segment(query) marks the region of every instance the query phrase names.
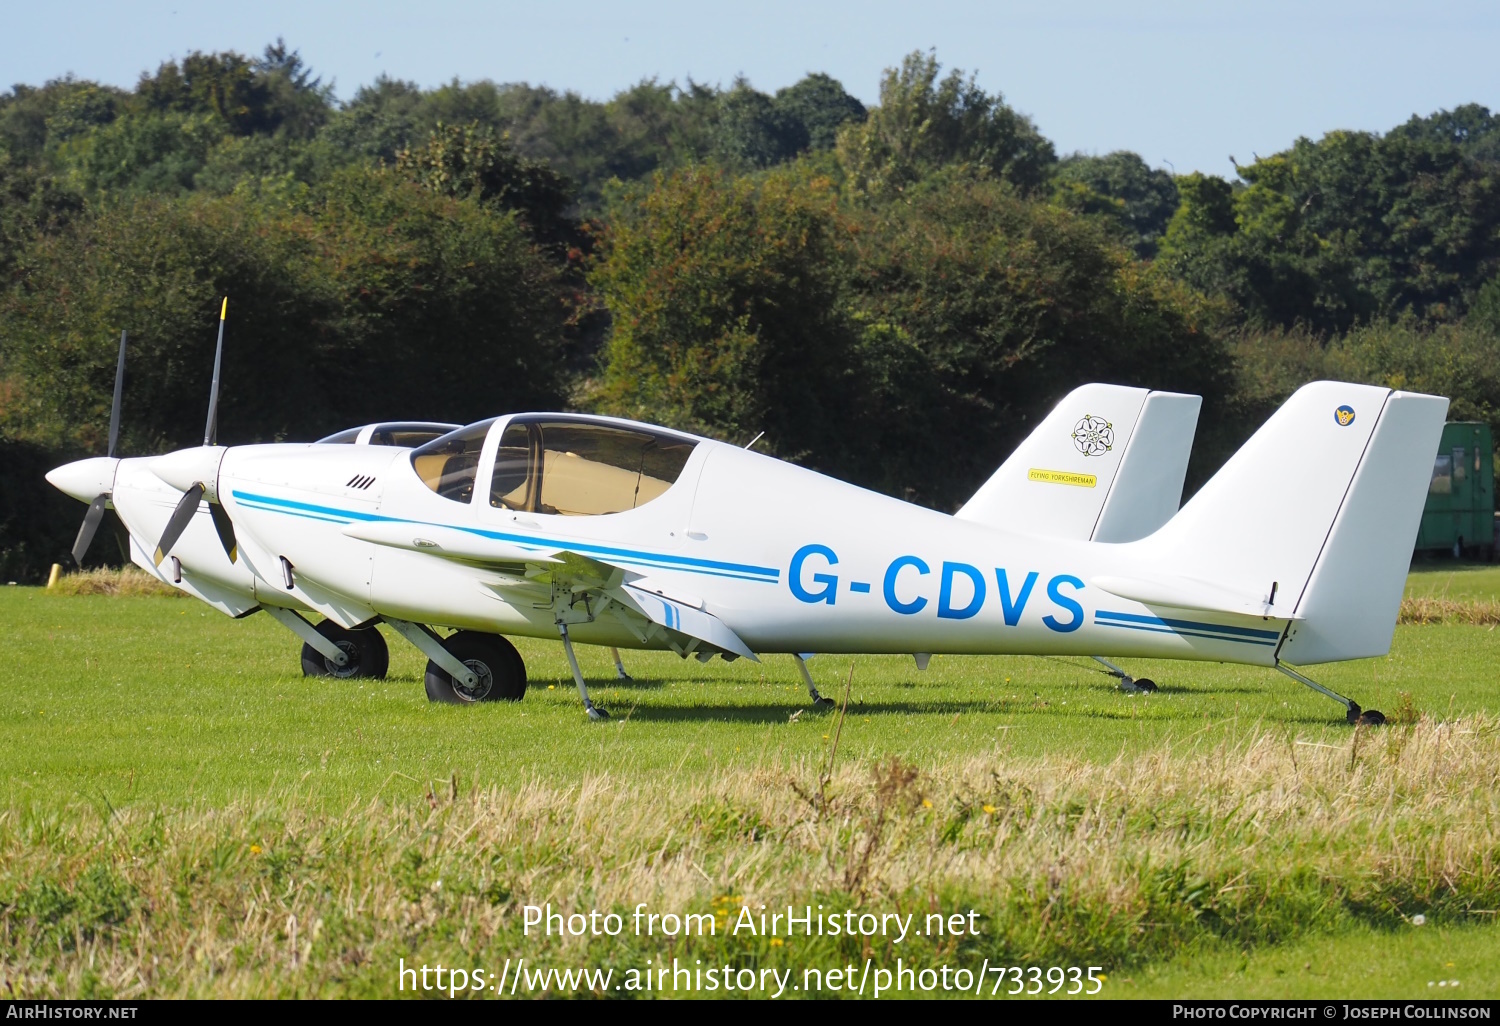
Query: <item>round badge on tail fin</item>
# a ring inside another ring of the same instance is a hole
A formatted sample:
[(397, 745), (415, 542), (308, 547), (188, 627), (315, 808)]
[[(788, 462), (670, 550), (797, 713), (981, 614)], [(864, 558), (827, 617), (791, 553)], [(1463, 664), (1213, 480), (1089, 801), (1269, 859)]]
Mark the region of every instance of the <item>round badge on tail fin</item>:
[(1076, 424), (1071, 436), (1076, 448), (1085, 456), (1101, 456), (1112, 450), (1114, 439), (1113, 424), (1104, 418), (1092, 415), (1087, 415)]
[(1340, 426), (1349, 426), (1355, 421), (1355, 411), (1350, 405), (1342, 405), (1335, 410), (1335, 417), (1336, 423)]

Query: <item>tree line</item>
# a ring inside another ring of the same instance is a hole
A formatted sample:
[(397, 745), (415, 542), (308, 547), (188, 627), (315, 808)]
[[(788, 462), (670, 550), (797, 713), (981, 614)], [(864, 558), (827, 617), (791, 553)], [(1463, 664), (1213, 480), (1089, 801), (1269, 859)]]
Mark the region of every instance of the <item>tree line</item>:
[(1412, 119), (1386, 133), (1334, 132), (1238, 168), (1234, 180), (1153, 169), (1134, 153), (1060, 155), (1030, 119), (930, 53), (915, 52), (882, 75), (879, 104), (868, 108), (830, 77), (817, 73), (771, 95), (740, 79), (725, 87), (643, 81), (602, 102), (523, 84), (456, 81), (432, 90), (384, 77), (343, 102), (279, 40), (258, 56), (195, 53), (163, 64), (129, 91), (69, 77), (0, 94), (0, 572), (33, 579), (66, 550), (76, 517), (37, 477), (47, 465), (104, 449), (118, 330), (131, 332), (122, 451), (140, 455), (196, 443), (206, 400), (218, 296), (231, 296), (220, 432), (225, 442), (308, 439), (357, 423), (405, 416), (464, 421), (511, 410), (567, 407), (616, 413), (745, 442), (763, 431), (768, 451), (868, 486), (947, 510), (962, 503), (1061, 394), (1089, 379), (1199, 392), (1206, 401), (1191, 477), (1199, 482), (1299, 383), (1328, 375), (1453, 395), (1455, 416), (1500, 421), (1500, 120), (1477, 104)]

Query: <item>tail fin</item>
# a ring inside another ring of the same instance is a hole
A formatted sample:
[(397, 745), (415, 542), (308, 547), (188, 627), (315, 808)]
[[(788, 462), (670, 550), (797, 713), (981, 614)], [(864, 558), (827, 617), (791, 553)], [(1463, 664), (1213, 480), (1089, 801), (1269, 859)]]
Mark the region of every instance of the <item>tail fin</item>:
[(1380, 655), (1388, 650), (1448, 401), (1444, 398), (1336, 382), (1316, 382), (1299, 389), (1164, 528), (1140, 545), (1154, 572), (1244, 597), (1272, 617), (1296, 619), (1277, 658), (1304, 664)]
[(1178, 507), (1201, 400), (1198, 396), (1097, 383), (1080, 386), (1063, 399), (958, 513), (957, 518), (1024, 533), (1081, 540), (1125, 542), (1149, 535), (1172, 517)]

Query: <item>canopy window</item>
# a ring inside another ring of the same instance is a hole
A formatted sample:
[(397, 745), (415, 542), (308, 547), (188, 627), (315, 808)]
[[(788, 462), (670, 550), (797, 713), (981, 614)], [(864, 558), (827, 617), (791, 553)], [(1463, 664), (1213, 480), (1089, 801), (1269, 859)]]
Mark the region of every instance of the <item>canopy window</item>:
[(476, 480), (479, 457), (490, 428), (494, 422), (493, 418), (448, 433), (414, 450), (411, 456), (413, 467), (426, 485), (444, 498), (465, 503), (471, 501)]
[(614, 425), (577, 420), (513, 420), (500, 440), (491, 486), (490, 503), (498, 508), (568, 516), (602, 515), (636, 509), (663, 494), (679, 477), (696, 443), (679, 436)]

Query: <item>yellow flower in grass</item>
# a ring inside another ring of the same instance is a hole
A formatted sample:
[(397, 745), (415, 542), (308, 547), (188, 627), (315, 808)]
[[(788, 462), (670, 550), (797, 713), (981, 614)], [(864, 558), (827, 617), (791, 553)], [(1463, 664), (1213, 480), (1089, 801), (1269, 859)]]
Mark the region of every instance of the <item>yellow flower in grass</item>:
[(990, 804), (986, 804), (981, 807), (986, 814), (993, 814), (998, 810), (995, 806)]
[(258, 844), (252, 844), (249, 849), (250, 853), (253, 855), (261, 855), (263, 850)]

